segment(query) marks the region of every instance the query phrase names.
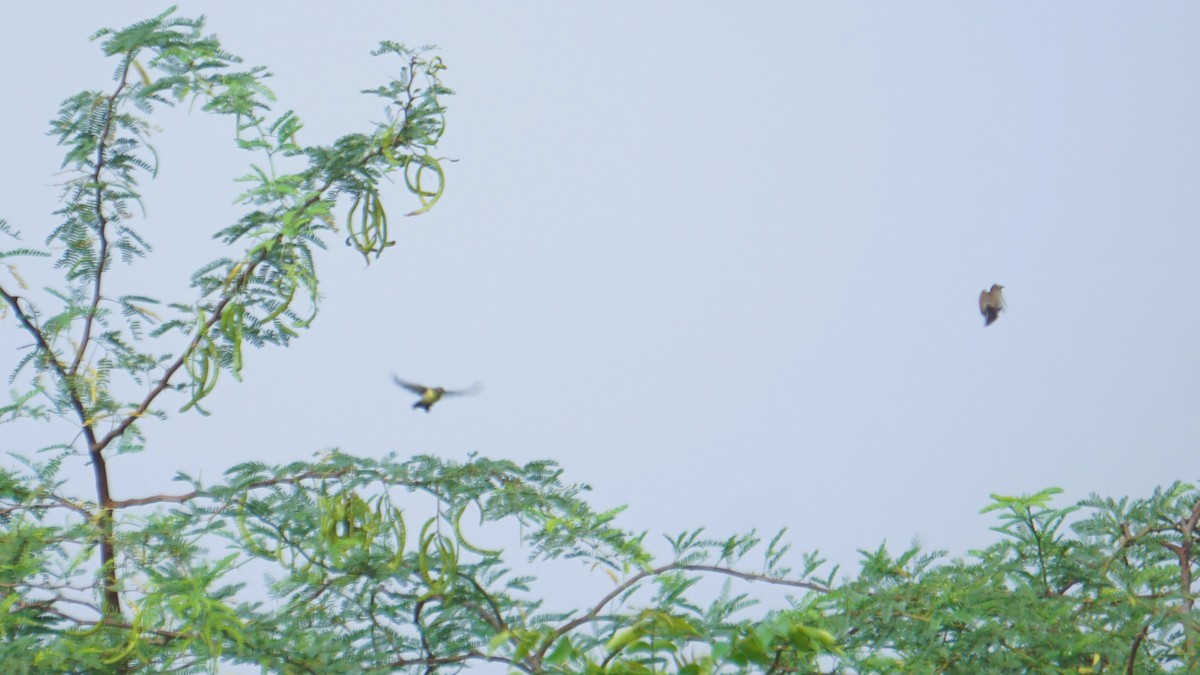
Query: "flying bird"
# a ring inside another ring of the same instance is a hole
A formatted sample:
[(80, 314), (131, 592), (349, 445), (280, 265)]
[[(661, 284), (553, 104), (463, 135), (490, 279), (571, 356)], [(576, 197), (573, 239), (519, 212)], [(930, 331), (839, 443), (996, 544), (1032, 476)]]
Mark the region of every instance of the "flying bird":
[(999, 312), (1006, 307), (1002, 293), (1003, 286), (998, 284), (993, 284), (990, 290), (981, 291), (979, 303), (981, 313), (985, 318), (985, 327), (997, 320)]
[(397, 385), (420, 396), (419, 400), (413, 404), (412, 409), (423, 409), (428, 413), (431, 407), (445, 396), (471, 395), (477, 393), (480, 389), (478, 382), (467, 389), (457, 390), (448, 390), (442, 387), (428, 387), (424, 385), (408, 382), (401, 379), (393, 374), (393, 379)]

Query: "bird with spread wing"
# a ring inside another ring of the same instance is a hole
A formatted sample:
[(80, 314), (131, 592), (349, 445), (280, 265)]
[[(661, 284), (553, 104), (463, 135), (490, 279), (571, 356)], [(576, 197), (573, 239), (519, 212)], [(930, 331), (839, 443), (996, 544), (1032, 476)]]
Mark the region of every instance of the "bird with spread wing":
[(393, 374), (393, 379), (397, 385), (420, 396), (419, 400), (413, 404), (412, 409), (423, 409), (428, 413), (433, 405), (446, 396), (453, 396), (472, 395), (478, 393), (482, 387), (477, 383), (468, 388), (460, 390), (448, 390), (442, 387), (431, 387), (406, 381)]
[(985, 327), (997, 320), (1000, 311), (1006, 307), (1002, 293), (1004, 286), (997, 284), (993, 284), (990, 290), (981, 291), (979, 302), (981, 314), (985, 317)]

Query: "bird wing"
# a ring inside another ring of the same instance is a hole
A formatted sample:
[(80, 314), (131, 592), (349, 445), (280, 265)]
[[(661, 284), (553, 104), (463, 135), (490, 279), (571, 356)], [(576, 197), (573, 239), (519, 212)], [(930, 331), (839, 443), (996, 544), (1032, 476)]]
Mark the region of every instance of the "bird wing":
[(446, 390), (443, 395), (446, 396), (452, 396), (473, 395), (478, 393), (482, 388), (478, 382), (465, 389), (457, 390)]
[(397, 385), (417, 394), (424, 394), (429, 388), (422, 385), (405, 381), (393, 374), (393, 379)]
[(1005, 303), (1002, 293), (1002, 289), (997, 285), (993, 285), (992, 289), (981, 291), (980, 298), (980, 312), (986, 314), (989, 309), (998, 310), (1005, 307)]

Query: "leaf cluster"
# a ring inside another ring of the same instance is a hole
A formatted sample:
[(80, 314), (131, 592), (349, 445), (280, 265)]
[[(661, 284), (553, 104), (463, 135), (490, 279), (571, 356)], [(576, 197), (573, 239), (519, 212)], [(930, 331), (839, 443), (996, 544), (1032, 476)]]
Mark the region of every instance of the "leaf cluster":
[[(644, 535), (615, 528), (612, 512), (595, 512), (585, 501), (587, 486), (565, 482), (554, 463), (516, 464), (477, 457), (460, 464), (431, 457), (364, 459), (333, 451), (314, 461), (277, 466), (249, 463), (228, 470), (224, 483), (207, 488), (183, 475), (192, 488), (148, 515), (121, 518), (119, 562), (132, 615), (120, 623), (103, 620), (99, 608), (87, 600), (85, 507), (55, 495), (54, 468), (36, 465), (33, 475), (3, 474), (0, 508), (6, 522), (0, 552), (9, 608), (0, 625), (0, 662), (47, 664), (123, 664), (131, 668), (182, 668), (185, 664), (252, 663), (275, 672), (427, 672), (492, 660), (525, 672), (1118, 672), (1171, 672), (1196, 666), (1190, 547), (1200, 495), (1191, 485), (1177, 484), (1141, 500), (1089, 498), (1065, 509), (1052, 506), (1053, 489), (1025, 497), (995, 497), (1001, 541), (964, 559), (948, 560), (943, 552), (864, 550), (858, 576), (838, 581), (817, 554), (794, 556), (780, 534), (766, 541), (754, 534), (714, 539), (697, 530), (668, 538), (670, 553), (660, 560), (644, 546)], [(512, 552), (477, 541), (508, 521), (520, 525), (520, 547), (532, 566), (555, 560), (577, 560), (581, 574), (606, 577), (611, 590), (577, 610), (549, 611), (532, 575), (513, 568)], [(750, 593), (758, 585), (779, 589), (782, 608), (755, 611), (770, 594)], [(269, 602), (245, 578), (251, 569), (264, 575)], [(726, 580), (714, 597), (701, 582), (714, 577)]]

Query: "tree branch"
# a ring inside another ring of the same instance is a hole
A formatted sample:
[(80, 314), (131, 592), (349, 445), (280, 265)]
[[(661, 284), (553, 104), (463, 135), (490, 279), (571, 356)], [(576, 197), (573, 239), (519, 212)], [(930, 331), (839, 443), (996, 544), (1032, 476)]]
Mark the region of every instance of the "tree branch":
[(200, 493), (196, 491), (180, 495), (158, 495), (146, 497), (123, 500), (115, 500), (111, 502), (112, 509), (118, 509), (152, 504), (169, 503), (183, 503), (198, 497)]
[(536, 672), (521, 664), (505, 657), (489, 655), (474, 651), (453, 656), (410, 659), (400, 658), (386, 664), (388, 668), (402, 668), (410, 666), (423, 665), (430, 669), (436, 666), (459, 664), (474, 660), (478, 660), (493, 663), (502, 663), (514, 668), (531, 674)]
[(59, 378), (73, 408), (80, 419), (81, 429), (86, 441), (89, 455), (92, 463), (99, 507), (101, 568), (103, 577), (103, 590), (105, 610), (115, 615), (120, 612), (120, 600), (117, 588), (115, 550), (112, 539), (112, 510), (106, 461), (102, 453), (103, 445), (98, 444), (95, 433), (88, 418), (87, 411), (63, 365), (56, 356), (42, 331), (34, 325), (32, 320), (21, 308), (17, 298), (0, 287), (0, 296), (9, 304), (18, 320), (33, 337), (51, 368)]
[(1134, 675), (1135, 669), (1136, 656), (1142, 642), (1147, 635), (1150, 624), (1146, 624), (1136, 637), (1131, 647), (1127, 662), (1126, 673), (1129, 675)]
[(799, 588), (826, 594), (830, 589), (815, 583), (773, 577), (710, 565), (670, 563), (657, 568), (640, 572), (618, 586), (605, 596), (588, 612), (556, 629), (537, 652), (538, 659), (543, 658), (551, 645), (561, 637), (580, 626), (598, 619), (603, 608), (614, 599), (645, 579), (673, 571), (692, 571), (726, 575), (753, 582), (759, 581), (771, 584)]
[(1183, 616), (1182, 626), (1187, 636), (1185, 640), (1185, 653), (1192, 653), (1195, 645), (1196, 635), (1195, 629), (1189, 630), (1188, 619), (1192, 614), (1195, 601), (1192, 592), (1192, 571), (1191, 554), (1196, 527), (1200, 519), (1200, 498), (1194, 504), (1191, 512), (1188, 518), (1180, 523), (1181, 541), (1177, 551), (1180, 569), (1180, 584), (1183, 601), (1181, 608)]
[[(212, 314), (178, 358), (167, 367), (159, 381), (146, 395), (136, 409), (129, 414), (100, 440), (100, 448), (104, 447), (123, 434), (133, 422), (145, 414), (156, 398), (169, 388), (171, 379), (174, 375), (194, 353), (203, 337), (220, 320), (225, 309), (248, 283), (257, 267), (267, 259), (270, 247), (265, 246), (244, 268), (233, 283), (229, 285), (230, 292), (220, 299), (213, 308)], [(329, 179), (306, 200), (299, 209), (302, 213), (319, 201), (334, 183), (334, 179)], [(283, 238), (283, 233), (274, 235), (274, 243), (278, 244)]]
[(48, 503), (44, 502), (40, 502), (31, 504), (17, 504), (6, 508), (0, 509), (0, 516), (5, 516), (20, 511), (30, 511), (39, 512), (57, 508), (66, 509), (73, 512), (82, 517), (86, 520), (92, 518), (94, 514), (83, 507), (73, 503), (66, 499), (53, 494), (48, 494), (44, 496)]
[(90, 181), (95, 191), (94, 209), (96, 220), (95, 230), (99, 240), (99, 254), (93, 282), (93, 295), (84, 319), (84, 325), (81, 339), (74, 358), (67, 372), (72, 375), (76, 375), (88, 348), (92, 328), (101, 298), (101, 282), (108, 258), (107, 220), (104, 215), (103, 208), (104, 185), (100, 179), (106, 165), (106, 152), (109, 147), (108, 141), (112, 128), (116, 101), (127, 83), (128, 72), (133, 60), (133, 54), (127, 53), (118, 86), (107, 98), (105, 121), (104, 126), (99, 136), (100, 141), (97, 145), (95, 166)]
[[(170, 387), (171, 379), (174, 375), (194, 353), (203, 337), (220, 319), (225, 308), (236, 296), (237, 290), (221, 298), (214, 308), (211, 316), (205, 323), (202, 330), (198, 330), (189, 345), (173, 363), (167, 367), (159, 381), (146, 395), (136, 409), (124, 417), (121, 422), (107, 433), (100, 441), (100, 447), (105, 447), (115, 439), (120, 437), (132, 424), (146, 412), (157, 397)], [(234, 288), (240, 288), (241, 283), (249, 279), (249, 275), (266, 258), (266, 252), (259, 254), (256, 260), (248, 265), (239, 277), (239, 282)]]
[(69, 396), (72, 408), (80, 418), (82, 428), (91, 450), (96, 437), (89, 424), (85, 408), (71, 384), (66, 369), (58, 359), (41, 330), (33, 323), (32, 319), (19, 305), (20, 298), (7, 292), (4, 288), (0, 285), (0, 295), (12, 309), (19, 322), (34, 339), (37, 346), (44, 354), (48, 364), (61, 381)]
[(1038, 532), (1033, 514), (1031, 508), (1026, 505), (1025, 510), (1027, 518), (1026, 522), (1028, 525), (1036, 543), (1039, 570), (1043, 586), (1043, 594), (1047, 597), (1051, 596), (1051, 591), (1048, 578), (1047, 565), (1042, 543), (1042, 533)]

